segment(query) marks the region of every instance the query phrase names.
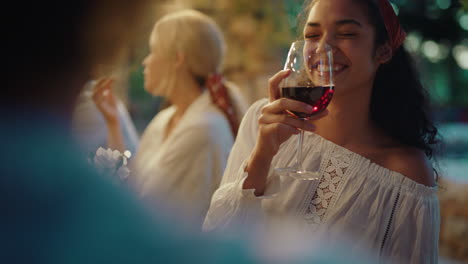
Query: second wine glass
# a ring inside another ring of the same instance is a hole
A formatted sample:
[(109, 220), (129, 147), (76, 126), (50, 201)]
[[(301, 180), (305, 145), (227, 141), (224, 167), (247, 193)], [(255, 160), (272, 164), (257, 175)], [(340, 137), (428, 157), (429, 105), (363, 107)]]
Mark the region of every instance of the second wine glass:
[[(331, 48), (328, 44), (304, 40), (292, 42), (284, 68), (290, 70), (289, 76), (283, 80), (280, 85), (281, 91), (281, 96), (291, 99), (303, 102), (312, 106), (312, 114), (290, 111), (288, 109), (287, 114), (303, 120), (307, 120), (312, 116), (321, 112), (327, 107), (334, 93), (333, 70), (333, 53)], [(302, 163), (302, 145), (305, 131), (301, 130), (298, 139), (295, 163), (290, 167), (275, 169), (278, 174), (304, 180), (318, 180), (319, 172), (304, 169)]]

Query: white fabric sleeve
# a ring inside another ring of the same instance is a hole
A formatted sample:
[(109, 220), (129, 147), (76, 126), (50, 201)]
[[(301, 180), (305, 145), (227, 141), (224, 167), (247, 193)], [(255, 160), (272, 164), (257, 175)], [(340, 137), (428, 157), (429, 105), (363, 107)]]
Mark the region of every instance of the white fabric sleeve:
[(254, 189), (242, 190), (243, 183), (247, 176), (246, 168), (248, 159), (256, 142), (258, 123), (257, 123), (261, 108), (268, 102), (265, 98), (253, 104), (248, 110), (243, 119), (240, 126), (236, 141), (231, 151), (226, 169), (219, 189), (214, 193), (203, 227), (204, 231), (216, 231), (234, 228), (240, 226), (253, 225), (258, 221), (262, 221), (264, 214), (261, 203), (263, 199), (273, 198), (280, 189), (280, 181), (279, 177), (271, 173), (271, 168), (267, 180), (267, 185), (263, 196), (255, 197)]
[(439, 202), (435, 192), (429, 195), (424, 195), (414, 191), (407, 190), (400, 193), (399, 198), (394, 205), (393, 218), (387, 227), (387, 232), (386, 241), (382, 246), (382, 255), (387, 256), (395, 263), (438, 263), (438, 245), (440, 225), (440, 215)]

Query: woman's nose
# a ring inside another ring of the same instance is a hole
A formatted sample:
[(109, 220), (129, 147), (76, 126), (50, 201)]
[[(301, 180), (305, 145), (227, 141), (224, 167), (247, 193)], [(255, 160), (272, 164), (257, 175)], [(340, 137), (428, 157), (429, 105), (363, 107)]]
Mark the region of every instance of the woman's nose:
[(146, 66), (147, 62), (149, 56), (147, 56), (143, 59), (142, 64), (144, 66)]
[(330, 38), (326, 35), (325, 35), (320, 39), (321, 40), (317, 42), (316, 53), (325, 53), (333, 50), (332, 42)]
[(317, 52), (324, 52), (328, 48), (334, 49), (335, 48), (336, 40), (336, 33), (333, 31), (324, 30), (319, 39), (315, 41), (317, 46), (316, 45)]

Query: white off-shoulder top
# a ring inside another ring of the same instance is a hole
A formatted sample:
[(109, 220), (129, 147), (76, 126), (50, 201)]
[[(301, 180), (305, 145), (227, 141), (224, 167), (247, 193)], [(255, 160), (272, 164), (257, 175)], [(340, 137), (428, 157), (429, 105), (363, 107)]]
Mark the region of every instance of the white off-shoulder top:
[(241, 227), (245, 230), (275, 217), (287, 215), (299, 219), (299, 223), (312, 234), (322, 235), (330, 245), (346, 236), (352, 240), (348, 252), (370, 249), (383, 260), (390, 260), (396, 263), (437, 263), (438, 255), (438, 243), (440, 220), (439, 203), (436, 195), (437, 187), (428, 187), (420, 184), (395, 171), (390, 170), (376, 164), (364, 157), (310, 132), (305, 133), (303, 147), (304, 158), (303, 165), (306, 169), (320, 171), (320, 180), (304, 181), (276, 175), (273, 168), (291, 166), (294, 161), (298, 134), (282, 144), (279, 151), (272, 161), (264, 196), (256, 197), (253, 189), (243, 191), (242, 186), (247, 176), (245, 169), (247, 161), (256, 141), (260, 110), (269, 101), (262, 99), (251, 106), (242, 121), (237, 139), (232, 149), (220, 187), (214, 194), (205, 220), (203, 230), (207, 231)]

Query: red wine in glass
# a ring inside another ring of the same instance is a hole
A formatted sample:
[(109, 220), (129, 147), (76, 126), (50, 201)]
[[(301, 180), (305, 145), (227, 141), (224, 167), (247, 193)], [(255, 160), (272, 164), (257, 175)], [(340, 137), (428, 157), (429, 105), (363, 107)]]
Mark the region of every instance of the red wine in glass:
[(286, 87), (282, 88), (282, 96), (291, 99), (303, 102), (312, 106), (312, 113), (308, 114), (300, 112), (287, 111), (292, 115), (299, 118), (304, 119), (308, 118), (315, 114), (319, 113), (325, 109), (328, 105), (332, 98), (334, 91), (334, 86), (318, 86), (314, 87), (300, 86), (294, 87)]

